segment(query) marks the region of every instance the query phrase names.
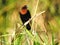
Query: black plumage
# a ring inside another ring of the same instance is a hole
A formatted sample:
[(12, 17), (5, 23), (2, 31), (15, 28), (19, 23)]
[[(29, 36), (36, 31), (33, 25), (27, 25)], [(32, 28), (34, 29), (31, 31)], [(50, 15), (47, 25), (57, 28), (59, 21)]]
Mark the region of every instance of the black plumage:
[[(27, 12), (27, 13), (23, 15), (24, 14), (19, 13), (20, 15), (21, 21), (22, 19), (23, 24), (31, 18), (31, 15), (28, 9)], [(30, 24), (28, 23), (26, 26), (26, 27), (29, 31), (31, 28)]]

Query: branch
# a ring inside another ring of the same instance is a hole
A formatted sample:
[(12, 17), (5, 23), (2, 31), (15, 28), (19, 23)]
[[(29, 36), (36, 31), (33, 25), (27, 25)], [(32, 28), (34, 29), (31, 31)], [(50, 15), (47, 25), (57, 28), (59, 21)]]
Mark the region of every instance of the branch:
[(26, 22), (25, 21), (24, 25), (21, 26), (16, 29), (16, 32), (19, 32), (18, 28), (19, 29), (21, 29), (25, 26), (33, 19), (44, 13), (46, 11), (42, 11), (41, 13), (35, 15), (30, 19)]

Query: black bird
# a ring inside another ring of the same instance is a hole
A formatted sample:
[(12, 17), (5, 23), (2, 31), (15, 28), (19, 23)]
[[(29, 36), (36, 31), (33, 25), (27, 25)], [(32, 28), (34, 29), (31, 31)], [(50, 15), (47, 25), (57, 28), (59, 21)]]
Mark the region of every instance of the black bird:
[[(21, 19), (23, 24), (31, 18), (31, 16), (30, 12), (27, 8), (27, 5), (24, 5), (21, 9), (20, 13), (19, 11), (20, 17)], [(31, 27), (29, 23), (26, 25), (26, 28), (29, 30), (31, 30)]]

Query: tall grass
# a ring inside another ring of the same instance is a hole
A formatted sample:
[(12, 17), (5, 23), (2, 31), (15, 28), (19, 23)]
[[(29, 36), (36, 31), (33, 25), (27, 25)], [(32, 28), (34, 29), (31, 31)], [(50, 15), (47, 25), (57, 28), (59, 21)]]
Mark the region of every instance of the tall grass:
[[(26, 0), (28, 2), (27, 6), (28, 4), (29, 10), (30, 10), (33, 17), (33, 18), (32, 18), (28, 21), (26, 22), (28, 23), (25, 23), (20, 29), (20, 26), (17, 30), (15, 26), (15, 35), (6, 33), (6, 29), (9, 28), (13, 28), (14, 24), (16, 23), (15, 20), (15, 19), (18, 20), (17, 18), (19, 18), (15, 15), (19, 15), (15, 13), (18, 12), (19, 9), (17, 9), (18, 7), (21, 8), (18, 6), (22, 6), (20, 4), (21, 1), (21, 4), (26, 1), (22, 0), (15, 0), (17, 1), (13, 0), (7, 0), (6, 4), (8, 5), (3, 4), (5, 5), (2, 4), (2, 0), (0, 0), (0, 45), (59, 45), (58, 39), (56, 42), (56, 36), (54, 32), (57, 32), (57, 30), (60, 30), (60, 15), (59, 17), (60, 13), (60, 8), (59, 8), (60, 6), (57, 6), (56, 8), (58, 7), (58, 9), (56, 9), (55, 9), (54, 5), (55, 7), (56, 2), (58, 3), (56, 4), (60, 4), (59, 0), (57, 0), (59, 1), (53, 2), (56, 0), (51, 1), (53, 0), (49, 1), (51, 0), (35, 0), (37, 1), (33, 0), (30, 0), (31, 2), (28, 1)], [(45, 29), (46, 28), (42, 29), (41, 28), (41, 23), (39, 23), (39, 21), (42, 22), (42, 20), (39, 20), (41, 18), (39, 16), (41, 13), (38, 14), (37, 17), (38, 18), (39, 18), (38, 20), (36, 24), (35, 20), (36, 12), (40, 12), (41, 10), (49, 10), (46, 12), (48, 13), (44, 15), (46, 15), (46, 20), (49, 24), (49, 27), (47, 25), (46, 29), (47, 28), (45, 33), (45, 31), (41, 31)], [(33, 19), (32, 27), (30, 28), (32, 28), (31, 31), (28, 31), (24, 25), (25, 25), (30, 22), (32, 19)], [(12, 36), (14, 37), (10, 40), (7, 39), (10, 37)], [(48, 28), (52, 28), (49, 30), (51, 31), (47, 31)], [(30, 4), (32, 3), (30, 2), (35, 3), (34, 4)], [(37, 5), (37, 6), (35, 5), (36, 3)], [(58, 11), (56, 12), (55, 10), (56, 10)], [(11, 13), (15, 12), (14, 13), (14, 14)], [(54, 18), (51, 17), (52, 15), (53, 17)], [(12, 44), (9, 43), (10, 41), (11, 43)], [(4, 13), (7, 12), (6, 14)], [(38, 3), (39, 1), (39, 5)], [(36, 6), (36, 8), (34, 7)], [(37, 9), (38, 7), (38, 11)], [(16, 8), (16, 12), (15, 10)], [(21, 25), (20, 23), (19, 25)], [(15, 16), (17, 17), (14, 17)], [(9, 29), (8, 30), (9, 32)]]

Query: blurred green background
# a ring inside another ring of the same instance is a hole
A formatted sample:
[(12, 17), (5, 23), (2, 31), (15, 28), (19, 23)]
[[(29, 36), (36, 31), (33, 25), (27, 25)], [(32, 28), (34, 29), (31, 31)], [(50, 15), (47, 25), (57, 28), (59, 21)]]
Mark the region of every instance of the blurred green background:
[[(45, 30), (49, 33), (47, 34), (52, 33), (54, 33), (55, 37), (59, 40), (60, 38), (59, 34), (60, 36), (60, 0), (39, 0), (39, 3), (38, 0), (0, 0), (0, 35), (3, 34), (11, 33), (9, 32), (12, 30), (14, 30), (15, 32), (16, 28), (16, 24), (18, 23), (22, 24), (22, 23), (19, 16), (19, 12), (22, 6), (22, 5), (26, 4), (27, 5), (29, 10), (30, 10), (31, 16), (34, 16), (34, 14), (36, 15), (37, 14), (38, 14), (43, 11), (45, 11), (45, 13), (42, 13), (44, 14), (37, 16), (39, 17), (33, 18), (35, 19), (31, 21), (35, 23), (32, 23), (33, 27), (32, 25), (32, 29), (34, 29), (37, 33), (41, 33), (39, 31), (43, 30), (44, 32)], [(37, 6), (37, 2), (38, 2), (38, 6)], [(37, 11), (36, 9), (36, 5), (37, 7)], [(36, 14), (35, 14), (35, 9), (36, 11)]]

